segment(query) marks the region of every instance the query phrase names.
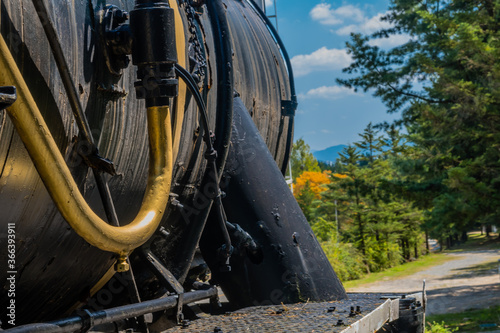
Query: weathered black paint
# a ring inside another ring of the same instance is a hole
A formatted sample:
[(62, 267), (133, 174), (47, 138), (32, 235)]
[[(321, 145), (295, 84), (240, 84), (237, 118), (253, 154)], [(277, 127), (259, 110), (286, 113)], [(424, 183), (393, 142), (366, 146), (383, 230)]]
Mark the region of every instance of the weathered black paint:
[(249, 234), (263, 251), (263, 261), (255, 263), (243, 248), (237, 248), (230, 262), (232, 270), (228, 272), (220, 270), (224, 263), (212, 254), (222, 242), (214, 215), (210, 220), (201, 243), (202, 252), (212, 271), (214, 282), (220, 284), (231, 304), (237, 307), (268, 304), (290, 303), (302, 301), (319, 301), (341, 299), (346, 297), (345, 291), (324, 254), (266, 145), (240, 98), (236, 98), (234, 105), (234, 117), (231, 147), (224, 172), (223, 189), (226, 193), (224, 204), (229, 222), (239, 225)]
[[(162, 311), (176, 307), (179, 302), (183, 305), (210, 298), (216, 297), (218, 292), (216, 288), (209, 288), (211, 289), (188, 292), (184, 294), (181, 300), (176, 296), (163, 297), (158, 299), (145, 301), (139, 304), (124, 305), (119, 307), (92, 312), (86, 311), (79, 315), (59, 320), (46, 323), (30, 324), (14, 328), (9, 332), (16, 333), (42, 332), (51, 333), (87, 331), (95, 325), (98, 332), (103, 330), (99, 329), (99, 325), (116, 322), (127, 318), (136, 317), (146, 314)], [(113, 332), (116, 328), (112, 326)], [(104, 328), (102, 329), (110, 329), (108, 327)]]
[[(207, 85), (212, 85), (208, 95), (207, 106), (210, 116), (216, 114), (215, 148), (218, 152), (218, 175), (222, 174), (221, 157), (226, 155), (230, 145), (228, 140), (232, 124), (231, 120), (233, 94), (235, 90), (239, 92), (246, 106), (251, 113), (278, 165), (283, 166), (286, 141), (278, 139), (280, 127), (287, 135), (292, 132), (289, 117), (281, 117), (281, 100), (290, 98), (291, 94), (286, 66), (282, 59), (280, 50), (263, 21), (253, 7), (244, 1), (225, 1), (216, 5), (215, 1), (209, 7), (203, 6), (203, 15), (198, 16), (196, 33), (205, 37), (205, 51), (204, 57), (208, 60)], [(184, 207), (175, 207), (168, 212), (168, 222), (164, 226), (169, 233), (168, 237), (162, 236), (154, 237), (151, 241), (151, 248), (177, 278), (184, 281), (211, 206), (216, 180), (212, 173), (207, 173), (204, 179), (198, 181), (195, 188), (186, 185), (183, 179), (179, 179), (179, 184), (174, 184), (173, 192), (180, 194), (179, 200)], [(189, 171), (193, 163), (184, 162), (181, 168), (185, 168)], [(200, 138), (194, 149), (204, 149)], [(232, 68), (232, 85), (227, 71), (226, 67)], [(226, 37), (220, 40), (219, 34)], [(198, 138), (203, 134), (199, 131)], [(231, 58), (232, 64), (227, 63)], [(226, 17), (227, 23), (223, 22)]]
[[(107, 5), (115, 5), (129, 13), (134, 7), (134, 0), (104, 0), (45, 1), (78, 96), (69, 99), (43, 28), (31, 0), (2, 0), (1, 5), (1, 31), (11, 50), (32, 94), (87, 201), (99, 216), (106, 217), (93, 176), (76, 151), (82, 148), (80, 142), (73, 139), (79, 135), (69, 102), (73, 104), (80, 102), (90, 126), (90, 133), (102, 156), (115, 162), (117, 175), (106, 175), (119, 222), (124, 225), (134, 217), (141, 203), (146, 182), (148, 150), (144, 101), (136, 100), (133, 83), (137, 80), (136, 68), (129, 66), (118, 75), (108, 68), (104, 54), (104, 41), (99, 36), (99, 22)], [(282, 101), (290, 100), (292, 96), (287, 70), (279, 48), (259, 14), (246, 1), (214, 0), (193, 10), (184, 2), (180, 12), (186, 31), (187, 49), (196, 50), (197, 63), (186, 59), (191, 71), (199, 74), (201, 94), (206, 98), (210, 126), (216, 135), (215, 146), (219, 153), (218, 168), (222, 172), (230, 144), (233, 94), (235, 89), (264, 139), (265, 146), (273, 153), (269, 160), (283, 169), (293, 129), (293, 120), (281, 113)], [(59, 318), (78, 301), (86, 301), (89, 291), (112, 265), (113, 255), (90, 246), (71, 229), (60, 215), (45, 189), (22, 143), (4, 112), (0, 111), (0, 234), (4, 234), (8, 223), (16, 223), (17, 272), (16, 279), (17, 324)], [(197, 107), (191, 102), (185, 109), (182, 136), (175, 166), (172, 191), (179, 205), (169, 205), (162, 224), (166, 232), (153, 237), (148, 245), (155, 254), (181, 282), (185, 279), (208, 214), (215, 181), (207, 169)], [(301, 298), (296, 288), (320, 281), (332, 272), (315, 272), (309, 277), (280, 274), (296, 269), (302, 269), (294, 259), (302, 253), (310, 266), (318, 260), (308, 255), (320, 250), (316, 242), (310, 250), (304, 243), (313, 235), (294, 229), (296, 244), (292, 235), (285, 235), (268, 244), (260, 244), (264, 250), (264, 263), (269, 256), (281, 264), (273, 271), (280, 276), (271, 277), (267, 271), (256, 270), (245, 276), (258, 280), (269, 280), (271, 285), (290, 289), (289, 300)], [(262, 300), (283, 299), (268, 289), (251, 289), (249, 299)], [(259, 243), (264, 235), (282, 231), (278, 226), (263, 224), (258, 236), (250, 227), (248, 231)], [(296, 214), (283, 206), (271, 211), (256, 207), (248, 216), (259, 214), (259, 209), (275, 217)], [(220, 232), (218, 225), (214, 230), (214, 244), (218, 247), (222, 244), (215, 241)], [(327, 296), (321, 289), (315, 288), (312, 296)], [(6, 251), (0, 251), (0, 263), (6, 262)], [(265, 181), (261, 190), (271, 189), (274, 185)], [(3, 291), (0, 295), (0, 306), (7, 298)], [(6, 282), (6, 272), (1, 271), (0, 280)], [(0, 247), (4, 246), (5, 237), (0, 237)], [(225, 200), (234, 200), (236, 195), (232, 194)], [(206, 252), (207, 257), (214, 256), (214, 252)], [(257, 287), (255, 281), (247, 285)], [(305, 289), (302, 297), (309, 297)]]

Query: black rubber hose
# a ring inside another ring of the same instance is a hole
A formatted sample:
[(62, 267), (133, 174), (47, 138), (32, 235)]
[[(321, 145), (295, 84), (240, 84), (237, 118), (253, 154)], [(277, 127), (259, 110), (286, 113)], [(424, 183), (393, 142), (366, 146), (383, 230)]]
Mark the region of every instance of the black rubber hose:
[(232, 129), (233, 109), (234, 87), (232, 57), (232, 45), (228, 20), (227, 20), (225, 7), (221, 0), (210, 0), (206, 4), (212, 27), (214, 39), (217, 73), (217, 100), (216, 121), (217, 125), (215, 134), (216, 138), (215, 147), (218, 153), (217, 161), (218, 169), (218, 175), (222, 174), (229, 150)]
[(201, 116), (201, 121), (204, 132), (204, 139), (207, 145), (208, 151), (212, 151), (214, 149), (211, 140), (210, 135), (210, 131), (206, 106), (200, 93), (197, 88), (196, 82), (192, 76), (188, 71), (178, 64), (175, 64), (175, 68), (176, 72), (182, 80), (186, 83), (187, 87), (194, 98), (200, 112)]
[[(193, 96), (201, 114), (201, 121), (204, 132), (204, 140), (207, 145), (207, 155), (209, 158), (210, 167), (214, 170), (215, 175), (215, 179), (219, 180), (215, 159), (210, 156), (215, 152), (210, 135), (210, 130), (208, 120), (208, 116), (205, 104), (202, 97), (197, 88), (197, 84), (192, 76), (188, 71), (178, 64), (175, 65), (176, 72), (179, 76), (186, 84), (187, 87)], [(222, 202), (220, 193), (218, 193), (215, 199), (218, 221), (222, 230), (226, 248), (227, 254), (229, 254), (232, 248), (232, 244), (226, 223), (227, 221)], [(216, 188), (219, 188), (218, 183)]]
[[(232, 66), (232, 45), (228, 20), (227, 19), (225, 7), (221, 0), (208, 1), (206, 5), (213, 31), (215, 50), (217, 77), (216, 120), (215, 141), (212, 147), (208, 122), (207, 112), (194, 80), (189, 72), (185, 70), (183, 71), (180, 66), (176, 66), (177, 71), (180, 75), (185, 80), (199, 107), (202, 112), (202, 121), (205, 132), (204, 134), (208, 149), (206, 154), (213, 170), (218, 189), (218, 183), (223, 172), (229, 151), (232, 129), (234, 88), (234, 84)], [(232, 249), (230, 237), (226, 227), (225, 215), (220, 194), (219, 192), (214, 199), (216, 204), (218, 222), (222, 230), (227, 253)], [(217, 152), (216, 159), (212, 159), (214, 152)]]
[[(206, 11), (209, 16), (214, 38), (214, 48), (211, 52), (210, 58), (215, 65), (213, 78), (217, 78), (212, 89), (217, 89), (215, 116), (216, 114), (215, 140), (213, 144), (214, 151), (205, 151), (210, 155), (208, 167), (214, 170), (205, 172), (198, 188), (200, 190), (199, 194), (208, 198), (207, 205), (196, 215), (188, 220), (196, 223), (187, 224), (178, 237), (183, 240), (178, 244), (177, 252), (173, 254), (172, 262), (177, 264), (171, 269), (175, 276), (181, 281), (185, 279), (188, 273), (192, 259), (197, 249), (210, 212), (213, 207), (212, 203), (220, 193), (203, 193), (207, 189), (213, 189), (218, 191), (219, 184), (229, 151), (232, 130), (233, 112), (233, 93), (234, 89), (232, 67), (232, 50), (228, 24), (224, 7), (221, 0), (206, 1)], [(198, 85), (191, 82), (192, 90), (198, 91)], [(206, 130), (202, 137), (207, 141), (207, 134), (212, 135)], [(217, 154), (216, 160), (212, 159), (216, 150)], [(188, 74), (186, 81), (190, 81)], [(193, 96), (198, 95), (193, 91)], [(201, 128), (205, 130), (203, 123)], [(213, 140), (211, 136), (208, 141)]]

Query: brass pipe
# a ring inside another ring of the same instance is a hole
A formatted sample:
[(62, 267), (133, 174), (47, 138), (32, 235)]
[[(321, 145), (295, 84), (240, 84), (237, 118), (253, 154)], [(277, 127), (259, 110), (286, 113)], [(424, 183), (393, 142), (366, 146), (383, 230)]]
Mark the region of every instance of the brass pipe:
[[(177, 96), (174, 104), (175, 110), (174, 109), (175, 115), (173, 126), (173, 157), (175, 161), (178, 154), (179, 145), (181, 137), (184, 118), (185, 108), (187, 107), (186, 103), (187, 87), (185, 83), (181, 80), (179, 80), (178, 91), (178, 96)], [(176, 47), (178, 59), (178, 64), (187, 69), (186, 54), (186, 36), (183, 21), (181, 17), (179, 8), (176, 0), (169, 0), (169, 4), (172, 9), (174, 9), (175, 21)]]
[(12, 85), (17, 87), (18, 99), (7, 111), (49, 193), (62, 215), (74, 230), (89, 243), (103, 250), (119, 254), (122, 258), (133, 250), (147, 241), (157, 228), (166, 208), (169, 198), (172, 173), (172, 140), (170, 108), (166, 106), (147, 108), (150, 159), (146, 192), (139, 213), (130, 224), (120, 227), (111, 226), (96, 215), (89, 206), (80, 192), (45, 122), (3, 37), (0, 35), (0, 86)]

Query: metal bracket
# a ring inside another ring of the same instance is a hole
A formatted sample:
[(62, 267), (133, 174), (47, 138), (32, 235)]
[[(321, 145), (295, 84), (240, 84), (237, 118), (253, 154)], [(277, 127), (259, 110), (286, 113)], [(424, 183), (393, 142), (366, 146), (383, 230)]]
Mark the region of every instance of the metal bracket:
[(281, 103), (281, 112), (282, 116), (287, 117), (291, 117), (295, 116), (295, 112), (297, 108), (298, 104), (299, 103), (289, 100), (282, 100)]
[(178, 325), (182, 325), (184, 321), (183, 308), (184, 295), (185, 294), (181, 293), (177, 295), (177, 314), (176, 312), (177, 323)]
[(100, 22), (99, 32), (102, 43), (103, 52), (107, 67), (111, 73), (118, 76), (122, 76), (122, 69), (128, 67), (130, 60), (128, 56), (132, 51), (132, 41), (129, 24), (124, 24), (129, 18), (129, 14), (126, 12), (113, 5), (107, 5), (104, 9), (99, 12), (99, 17), (97, 21)]
[(187, 323), (184, 319), (183, 311), (184, 297), (184, 288), (171, 272), (164, 266), (161, 262), (152, 252), (149, 248), (143, 247), (138, 253), (142, 258), (146, 259), (145, 261), (148, 265), (151, 270), (160, 281), (168, 290), (176, 293), (177, 301), (177, 310), (176, 317), (178, 325), (184, 325)]
[(82, 158), (86, 165), (94, 169), (110, 174), (112, 176), (116, 175), (116, 171), (114, 163), (110, 160), (102, 157), (99, 154), (97, 147), (91, 143), (79, 137), (74, 137), (72, 143), (72, 150), (75, 152), (73, 153), (78, 155)]
[(176, 294), (180, 294), (184, 293), (184, 288), (171, 272), (163, 265), (157, 257), (153, 254), (149, 248), (142, 248), (138, 253), (145, 259), (149, 267), (164, 286), (171, 291), (175, 292)]
[(111, 175), (111, 176), (115, 176), (116, 175), (116, 171), (114, 163), (110, 160), (100, 156), (97, 150), (94, 153), (84, 157), (85, 160), (87, 164), (88, 165), (93, 168), (107, 173)]
[(2, 110), (10, 106), (17, 100), (17, 96), (16, 87), (14, 86), (3, 86), (1, 87), (0, 88), (0, 110)]
[(85, 309), (81, 310), (78, 310), (76, 314), (81, 318), (82, 322), (82, 326), (79, 332), (81, 333), (85, 333), (90, 331), (90, 330), (94, 325), (94, 319), (93, 315), (89, 310)]
[(218, 314), (218, 313), (222, 307), (218, 293), (217, 295), (211, 298), (210, 298), (209, 302), (210, 306), (210, 313), (213, 315)]

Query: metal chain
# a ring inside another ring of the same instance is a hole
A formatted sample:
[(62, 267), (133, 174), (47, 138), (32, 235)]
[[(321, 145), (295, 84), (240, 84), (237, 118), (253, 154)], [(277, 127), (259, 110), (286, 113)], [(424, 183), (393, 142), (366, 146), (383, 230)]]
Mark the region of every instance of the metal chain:
[(190, 34), (189, 41), (189, 58), (191, 67), (190, 70), (191, 74), (199, 85), (205, 80), (207, 65), (205, 54), (204, 50), (203, 50), (199, 39), (198, 34), (199, 29), (196, 22), (198, 20), (199, 16), (194, 7), (186, 3), (185, 2), (184, 9), (188, 24), (188, 30)]

